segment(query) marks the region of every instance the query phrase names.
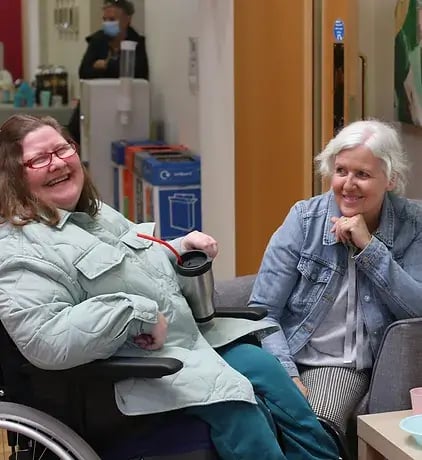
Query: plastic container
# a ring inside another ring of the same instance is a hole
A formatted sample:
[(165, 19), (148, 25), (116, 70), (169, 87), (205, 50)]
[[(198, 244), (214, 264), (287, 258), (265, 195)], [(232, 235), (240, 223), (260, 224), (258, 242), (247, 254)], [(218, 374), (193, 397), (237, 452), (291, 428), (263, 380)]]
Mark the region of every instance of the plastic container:
[(418, 445), (422, 446), (422, 415), (416, 415), (410, 416), (402, 419), (399, 425), (401, 429), (412, 435)]
[(137, 42), (133, 41), (125, 40), (121, 42), (120, 61), (120, 78), (134, 78), (135, 74), (135, 62), (136, 50)]
[(63, 65), (59, 65), (54, 67), (53, 71), (52, 84), (52, 96), (61, 96), (61, 100), (63, 105), (68, 105), (68, 73), (66, 69)]

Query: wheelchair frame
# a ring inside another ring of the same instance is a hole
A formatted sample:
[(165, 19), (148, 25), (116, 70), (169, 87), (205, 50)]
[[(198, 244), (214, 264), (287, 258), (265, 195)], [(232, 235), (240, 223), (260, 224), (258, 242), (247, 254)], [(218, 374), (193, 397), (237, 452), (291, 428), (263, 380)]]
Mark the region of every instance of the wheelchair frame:
[[(158, 378), (178, 372), (184, 366), (179, 360), (171, 358), (130, 358), (112, 357), (108, 359), (96, 361), (67, 370), (53, 371), (40, 369), (30, 364), (22, 356), (0, 322), (0, 342), (3, 352), (20, 355), (18, 362), (13, 364), (13, 371), (19, 371), (29, 376), (60, 376), (66, 381), (75, 383), (71, 388), (71, 417), (82, 437), (86, 427), (84, 408), (84, 395), (80, 388), (80, 383), (87, 380), (106, 380), (112, 383), (129, 378)], [(98, 455), (83, 438), (68, 426), (50, 415), (24, 404), (19, 404), (23, 401), (5, 402), (0, 402), (0, 428), (16, 433), (39, 443), (43, 445), (62, 460), (101, 460)], [(266, 314), (266, 310), (259, 307), (249, 308), (219, 308), (217, 315), (223, 317), (238, 317), (256, 320), (262, 319)], [(12, 454), (8, 460), (20, 460), (35, 459), (31, 453), (25, 457), (15, 452), (13, 444), (17, 445), (20, 441), (14, 436), (8, 436)], [(6, 387), (2, 397), (7, 401), (10, 396)], [(4, 363), (0, 363), (0, 369), (3, 369)]]

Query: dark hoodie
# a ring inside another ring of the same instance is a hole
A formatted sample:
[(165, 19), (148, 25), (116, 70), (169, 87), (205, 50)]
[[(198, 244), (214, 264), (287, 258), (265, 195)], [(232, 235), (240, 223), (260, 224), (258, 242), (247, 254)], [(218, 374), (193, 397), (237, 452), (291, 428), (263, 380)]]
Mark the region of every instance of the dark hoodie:
[[(103, 70), (98, 70), (93, 68), (93, 64), (100, 59), (107, 59), (109, 52), (109, 43), (110, 39), (101, 29), (86, 38), (88, 45), (79, 68), (79, 77), (83, 79), (108, 78), (119, 78), (119, 59), (111, 59), (108, 61), (107, 68)], [(138, 44), (136, 48), (135, 73), (135, 78), (141, 78), (148, 79), (149, 75), (148, 62), (145, 45), (145, 38), (137, 33), (133, 28), (129, 26), (126, 35), (125, 40), (136, 41)]]

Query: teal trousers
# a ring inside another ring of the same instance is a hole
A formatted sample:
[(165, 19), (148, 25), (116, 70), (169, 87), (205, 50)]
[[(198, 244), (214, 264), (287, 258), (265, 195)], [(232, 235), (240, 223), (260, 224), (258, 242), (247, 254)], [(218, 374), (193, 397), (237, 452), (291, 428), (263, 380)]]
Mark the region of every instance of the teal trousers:
[(266, 416), (259, 406), (243, 402), (231, 401), (204, 406), (190, 407), (186, 412), (198, 416), (210, 426), (212, 442), (222, 460), (338, 460), (339, 456), (335, 443), (320, 425), (308, 403), (277, 359), (259, 347), (248, 344), (233, 344), (220, 349), (219, 352), (227, 363), (247, 378), (251, 383), (257, 396), (262, 400), (269, 409), (275, 423), (281, 429), (283, 450), (280, 447), (276, 436)]

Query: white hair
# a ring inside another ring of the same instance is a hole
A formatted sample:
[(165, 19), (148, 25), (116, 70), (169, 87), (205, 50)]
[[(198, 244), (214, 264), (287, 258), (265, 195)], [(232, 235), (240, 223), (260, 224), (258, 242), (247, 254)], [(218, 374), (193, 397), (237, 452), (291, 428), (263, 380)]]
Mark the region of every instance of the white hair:
[(374, 155), (382, 160), (387, 178), (394, 181), (394, 187), (392, 191), (399, 195), (404, 195), (407, 181), (407, 174), (409, 167), (407, 157), (400, 140), (397, 131), (391, 126), (383, 122), (376, 120), (360, 120), (352, 123), (346, 126), (332, 139), (329, 142), (325, 148), (315, 159), (319, 166), (319, 172), (324, 177), (331, 177), (334, 171), (334, 166), (335, 156), (345, 149), (350, 149), (362, 146), (367, 147)]

